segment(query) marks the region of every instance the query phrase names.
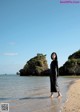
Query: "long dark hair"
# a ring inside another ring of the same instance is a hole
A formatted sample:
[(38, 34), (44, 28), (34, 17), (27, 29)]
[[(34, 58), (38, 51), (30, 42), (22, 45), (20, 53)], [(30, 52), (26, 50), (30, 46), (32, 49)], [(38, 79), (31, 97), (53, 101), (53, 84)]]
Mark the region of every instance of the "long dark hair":
[(52, 56), (53, 56), (54, 53), (56, 56), (55, 61), (59, 62), (58, 61), (58, 58), (56, 52), (53, 52), (51, 55), (51, 59), (53, 60)]

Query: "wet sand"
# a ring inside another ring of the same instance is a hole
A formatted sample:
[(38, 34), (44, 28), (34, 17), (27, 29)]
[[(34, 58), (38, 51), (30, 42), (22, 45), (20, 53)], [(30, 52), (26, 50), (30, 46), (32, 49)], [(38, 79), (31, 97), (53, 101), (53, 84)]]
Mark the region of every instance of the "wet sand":
[(68, 92), (67, 96), (67, 100), (64, 105), (62, 111), (63, 112), (80, 112), (80, 79), (78, 80), (73, 84), (71, 86)]
[(34, 96), (29, 96), (22, 98), (21, 98), (17, 100), (6, 101), (10, 104), (9, 105), (10, 109), (9, 108), (10, 112), (60, 112), (62, 104), (62, 100), (56, 97), (57, 95), (55, 92), (54, 98), (50, 98), (50, 93), (44, 94), (45, 93), (41, 94), (37, 94), (36, 96), (32, 95)]
[(31, 95), (31, 94), (25, 97), (17, 99), (18, 100), (5, 101), (9, 103), (10, 112), (61, 112), (63, 105), (66, 100), (66, 96), (67, 90), (69, 87), (71, 85), (71, 81), (70, 84), (69, 84), (67, 89), (67, 86), (65, 86), (66, 90), (64, 91), (66, 92), (65, 95), (63, 90), (62, 92), (62, 96), (63, 94), (62, 98), (57, 98), (57, 93), (54, 93), (54, 97), (52, 98), (50, 97), (50, 93), (48, 88), (42, 89), (39, 90), (34, 92), (35, 93)]

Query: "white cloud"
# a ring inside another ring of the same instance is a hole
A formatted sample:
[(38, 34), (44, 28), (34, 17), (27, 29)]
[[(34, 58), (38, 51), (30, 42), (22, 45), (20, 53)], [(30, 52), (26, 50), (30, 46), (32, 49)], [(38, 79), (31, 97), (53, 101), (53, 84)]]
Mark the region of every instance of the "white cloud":
[(9, 56), (17, 56), (19, 54), (17, 53), (5, 53), (2, 55)]

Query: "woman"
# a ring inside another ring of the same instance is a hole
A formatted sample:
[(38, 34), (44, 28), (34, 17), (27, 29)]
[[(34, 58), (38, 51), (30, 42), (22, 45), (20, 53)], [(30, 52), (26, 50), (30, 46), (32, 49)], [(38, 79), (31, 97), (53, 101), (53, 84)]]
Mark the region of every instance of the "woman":
[(51, 91), (51, 97), (53, 97), (53, 92), (57, 92), (58, 93), (58, 97), (62, 96), (59, 90), (58, 83), (57, 82), (57, 78), (59, 74), (58, 65), (57, 55), (54, 51), (51, 55), (52, 62), (51, 62), (50, 66), (51, 74), (50, 72), (50, 77)]

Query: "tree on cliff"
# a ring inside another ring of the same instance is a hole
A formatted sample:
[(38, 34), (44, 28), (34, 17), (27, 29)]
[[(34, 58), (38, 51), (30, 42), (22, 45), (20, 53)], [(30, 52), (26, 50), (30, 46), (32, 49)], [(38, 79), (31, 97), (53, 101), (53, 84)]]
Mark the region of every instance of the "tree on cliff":
[(61, 66), (59, 70), (61, 75), (80, 75), (80, 50), (78, 50), (78, 51), (69, 56), (68, 59), (62, 67)]
[(23, 69), (22, 69), (19, 71), (21, 76), (25, 76), (34, 75), (47, 75), (48, 71), (48, 66), (46, 58), (46, 55), (40, 54), (36, 54), (38, 55), (32, 58), (28, 61), (27, 62), (24, 66)]

